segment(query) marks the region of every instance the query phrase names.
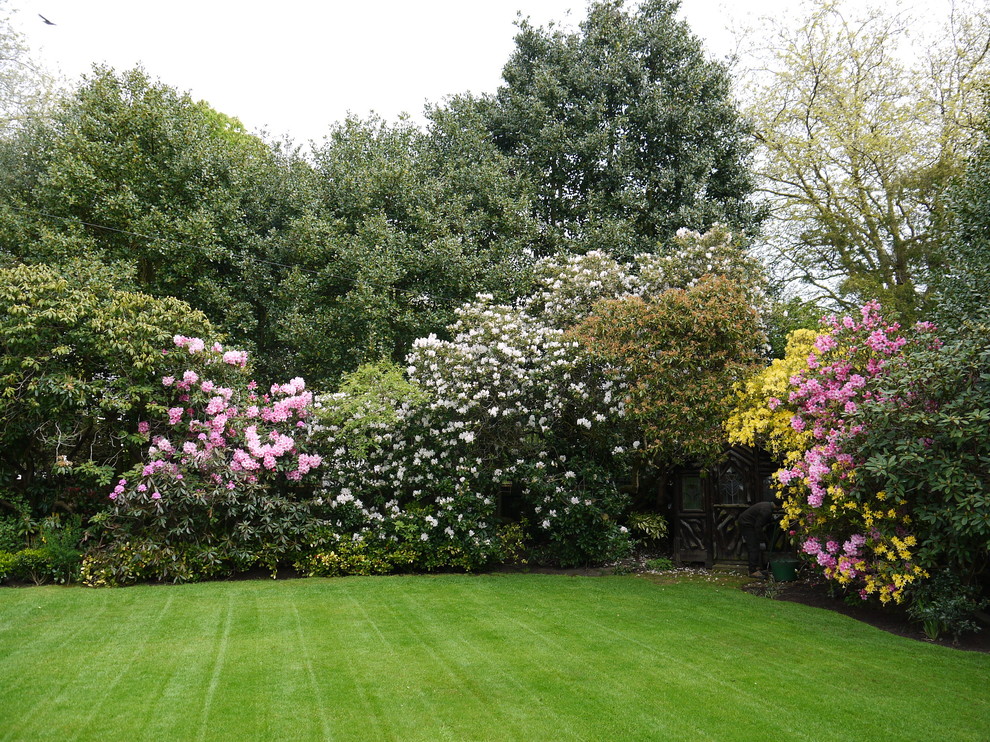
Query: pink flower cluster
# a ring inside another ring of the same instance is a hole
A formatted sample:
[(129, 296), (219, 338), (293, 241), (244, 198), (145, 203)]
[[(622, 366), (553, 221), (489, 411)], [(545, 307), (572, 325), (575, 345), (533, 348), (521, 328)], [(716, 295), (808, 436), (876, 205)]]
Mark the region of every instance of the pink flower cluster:
[[(255, 384), (223, 386), (189, 368), (180, 375), (162, 377), (163, 388), (172, 389), (178, 403), (166, 409), (169, 437), (155, 436), (148, 451), (149, 459), (140, 470), (140, 478), (147, 480), (138, 484), (136, 492), (153, 490), (158, 499), (168, 491), (168, 483), (184, 480), (184, 474), (195, 474), (194, 479), (234, 490), (239, 482), (257, 483), (262, 475), (273, 476), (280, 472), (290, 481), (298, 481), (322, 464), (322, 458), (299, 451), (299, 443), (286, 431), (305, 429), (313, 394), (306, 391), (304, 379), (294, 378), (288, 384), (271, 386), (271, 395), (257, 396)], [(199, 356), (200, 362), (207, 365), (217, 362), (223, 348), (217, 343), (207, 351), (204, 340), (177, 335), (174, 339), (175, 345)], [(227, 351), (221, 356), (225, 364), (242, 368), (247, 364), (247, 354), (240, 351)], [(110, 497), (115, 500), (127, 490), (127, 480), (121, 480)], [(139, 424), (139, 431), (147, 433), (151, 426), (147, 422)]]
[(823, 545), (818, 538), (808, 538), (802, 545), (802, 552), (814, 557), (828, 579), (836, 579), (840, 574), (848, 578), (853, 579), (869, 571), (869, 566), (860, 554), (860, 550), (866, 542), (866, 537), (860, 534), (854, 534), (840, 546), (835, 540), (829, 540)]
[(196, 338), (191, 338), (180, 335), (173, 336), (173, 341), (176, 346), (181, 348), (185, 346), (190, 354), (194, 354), (202, 352), (205, 350), (205, 343), (202, 339)]
[[(858, 433), (859, 429), (847, 423), (847, 416), (855, 413), (862, 401), (870, 399), (872, 394), (867, 388), (869, 378), (880, 374), (888, 358), (901, 350), (907, 341), (899, 332), (899, 324), (886, 324), (879, 313), (880, 305), (875, 301), (862, 306), (860, 321), (848, 316), (838, 319), (831, 317), (824, 320), (832, 329), (818, 338), (808, 359), (809, 371), (791, 377), (790, 382), (794, 389), (789, 396), (790, 403), (797, 406), (798, 412), (792, 417), (791, 426), (799, 432), (809, 428), (816, 443), (806, 451), (802, 460), (793, 469), (778, 471), (777, 478), (784, 486), (796, 480), (805, 480), (808, 487), (807, 504), (814, 509), (820, 508), (826, 497), (828, 484), (836, 485), (846, 479), (857, 463), (841, 447), (846, 436)], [(864, 368), (866, 375), (856, 371)]]
[(242, 351), (228, 351), (223, 354), (222, 358), (223, 362), (229, 365), (238, 366), (242, 368), (245, 368), (247, 364), (248, 356), (246, 352)]

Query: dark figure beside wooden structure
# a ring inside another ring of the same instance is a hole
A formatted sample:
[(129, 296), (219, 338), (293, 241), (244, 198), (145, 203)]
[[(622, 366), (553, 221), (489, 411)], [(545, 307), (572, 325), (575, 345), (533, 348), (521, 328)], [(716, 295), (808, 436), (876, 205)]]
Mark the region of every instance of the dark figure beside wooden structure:
[(738, 527), (747, 551), (748, 569), (751, 577), (764, 577), (763, 569), (766, 565), (761, 556), (765, 527), (772, 520), (774, 507), (772, 502), (762, 501), (752, 505), (742, 512), (738, 519)]
[[(747, 563), (746, 545), (739, 527), (739, 517), (748, 507), (759, 502), (775, 503), (772, 477), (778, 466), (764, 450), (744, 446), (731, 447), (721, 464), (711, 469), (684, 467), (673, 470), (668, 486), (672, 489), (670, 501), (674, 559), (680, 563), (704, 563), (707, 568), (719, 563), (741, 567)], [(772, 521), (764, 525), (761, 541), (766, 544), (766, 552), (790, 551), (783, 533), (776, 524), (783, 513), (773, 509)]]

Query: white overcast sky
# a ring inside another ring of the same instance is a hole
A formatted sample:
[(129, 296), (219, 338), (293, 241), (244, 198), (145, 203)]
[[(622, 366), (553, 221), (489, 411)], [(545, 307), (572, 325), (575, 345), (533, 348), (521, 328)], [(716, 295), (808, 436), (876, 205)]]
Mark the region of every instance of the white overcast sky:
[[(172, 0), (154, 3), (137, 0), (7, 0), (0, 8), (14, 11), (13, 22), (25, 35), (37, 59), (73, 80), (99, 62), (121, 70), (140, 64), (151, 75), (243, 121), (251, 129), (265, 129), (273, 135), (288, 134), (299, 143), (322, 138), (331, 124), (351, 113), (365, 117), (371, 110), (392, 121), (403, 111), (419, 121), (425, 101), (439, 102), (447, 95), (469, 91), (477, 94), (494, 91), (499, 86), (501, 69), (512, 50), (517, 10), (538, 26), (554, 20), (575, 26), (585, 16), (586, 0), (279, 0), (272, 2), (217, 0)], [(764, 14), (779, 14), (795, 4), (790, 0), (682, 0), (682, 14), (716, 59), (724, 57), (735, 46), (727, 26), (753, 25)], [(46, 26), (39, 14), (56, 24)]]

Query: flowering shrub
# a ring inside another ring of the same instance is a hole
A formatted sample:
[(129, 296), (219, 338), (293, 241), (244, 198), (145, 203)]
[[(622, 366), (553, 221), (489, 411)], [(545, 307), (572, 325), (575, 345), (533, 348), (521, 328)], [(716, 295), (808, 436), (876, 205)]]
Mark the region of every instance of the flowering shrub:
[[(557, 532), (581, 510), (587, 513), (579, 519), (593, 533), (588, 542), (605, 533), (618, 535), (614, 556), (624, 551), (625, 534), (614, 517), (622, 511), (626, 499), (612, 485), (604, 486), (596, 478), (592, 494), (581, 466), (570, 460), (577, 454), (604, 457), (612, 450), (602, 437), (611, 439), (602, 409), (616, 417), (623, 408), (612, 379), (590, 380), (591, 369), (579, 362), (580, 347), (563, 339), (561, 331), (541, 327), (516, 309), (475, 304), (462, 308), (453, 342), (429, 337), (417, 341), (409, 358), (410, 385), (403, 394), (361, 402), (366, 395), (351, 378), (340, 393), (323, 398), (320, 420), (330, 463), (324, 481), (338, 539), (391, 541), (396, 549), (413, 549), (417, 568), (474, 567), (506, 557), (504, 540), (496, 517), (498, 496), (508, 482), (519, 486), (537, 542), (560, 543), (570, 540)], [(583, 551), (567, 554), (553, 553), (552, 558), (583, 563), (604, 557)], [(337, 411), (349, 409), (353, 414), (342, 421)], [(361, 421), (365, 432), (355, 434)], [(373, 379), (365, 369), (363, 379)]]
[[(459, 309), (448, 341), (432, 336), (416, 340), (408, 357), (405, 381), (389, 368), (365, 368), (349, 378), (337, 394), (321, 397), (319, 440), (328, 462), (323, 479), (323, 495), (330, 508), (325, 531), (333, 555), (323, 560), (328, 569), (342, 569), (354, 555), (406, 553), (417, 568), (471, 567), (504, 557), (505, 542), (497, 521), (499, 494), (515, 493), (531, 546), (544, 558), (566, 565), (606, 561), (626, 554), (631, 540), (621, 520), (630, 500), (614, 484), (642, 452), (641, 425), (629, 425), (627, 410), (631, 391), (625, 359), (604, 358), (588, 347), (588, 339), (566, 332), (599, 309), (601, 300), (628, 296), (648, 307), (684, 282), (694, 287), (688, 295), (730, 293), (735, 311), (705, 318), (715, 337), (741, 324), (749, 331), (743, 354), (751, 353), (758, 336), (748, 301), (757, 294), (747, 258), (722, 234), (700, 235), (686, 231), (679, 235), (677, 259), (640, 256), (637, 265), (622, 265), (601, 252), (539, 261), (534, 268), (535, 284), (531, 294), (510, 307), (482, 294)], [(711, 284), (695, 271), (732, 268), (755, 288), (738, 291), (727, 281)], [(693, 326), (694, 313), (662, 337), (673, 343), (678, 332), (705, 331)], [(705, 387), (724, 398), (726, 389)]]
[(116, 288), (121, 279), (110, 270), (79, 262), (61, 262), (58, 269), (45, 265), (18, 265), (0, 268), (0, 432), (0, 499), (4, 513), (24, 507), (38, 519), (57, 509), (88, 515), (102, 507), (106, 486), (139, 457), (141, 440), (134, 433), (136, 422), (160, 390), (159, 375), (164, 366), (161, 349), (181, 326), (200, 332), (211, 332), (206, 316), (173, 298), (161, 299)]
[(183, 581), (262, 564), (273, 569), (297, 550), (312, 527), (313, 511), (310, 493), (323, 459), (308, 450), (308, 426), (312, 397), (301, 378), (262, 392), (247, 378), (247, 354), (179, 335), (174, 338), (176, 349), (169, 355), (176, 370), (161, 378), (160, 420), (139, 422), (138, 431), (150, 440), (146, 460), (118, 482), (110, 494), (111, 509), (100, 518), (102, 546), (90, 552), (84, 564), (84, 573), (90, 584), (121, 583), (143, 578)]
[[(641, 255), (638, 265), (621, 265), (601, 252), (536, 263), (534, 292), (510, 307), (482, 294), (457, 310), (448, 341), (432, 336), (414, 342), (404, 371), (388, 364), (362, 367), (316, 405), (300, 378), (260, 393), (248, 379), (246, 355), (176, 335), (172, 371), (161, 379), (163, 397), (156, 422), (142, 422), (139, 431), (150, 443), (146, 460), (111, 491), (112, 510), (102, 518), (102, 545), (88, 555), (83, 574), (93, 584), (149, 579), (190, 580), (260, 565), (273, 568), (290, 561), (306, 574), (379, 573), (401, 570), (473, 569), (519, 552), (524, 539), (540, 558), (566, 565), (608, 561), (627, 554), (632, 540), (622, 522), (630, 501), (614, 484), (634, 461), (669, 444), (673, 457), (698, 455), (698, 449), (660, 437), (661, 428), (627, 415), (630, 401), (638, 405), (663, 386), (681, 389), (679, 412), (689, 410), (690, 394), (702, 395), (701, 405), (723, 401), (732, 378), (753, 357), (759, 336), (751, 288), (695, 272), (715, 268), (746, 276), (746, 260), (724, 235), (679, 234), (677, 260)], [(618, 300), (659, 312), (643, 349), (670, 358), (691, 350), (690, 363), (642, 388), (628, 379), (646, 368), (643, 354), (601, 354), (596, 339), (574, 329)], [(507, 507), (520, 524), (505, 525)], [(694, 365), (717, 367), (717, 373), (698, 372)], [(706, 436), (712, 423), (706, 412), (703, 425)]]
[(791, 388), (790, 380), (808, 370), (807, 360), (819, 333), (801, 328), (787, 335), (785, 358), (773, 360), (770, 365), (737, 385), (735, 405), (728, 419), (726, 426), (730, 443), (753, 446), (761, 445), (786, 464), (793, 464), (810, 443), (812, 433), (807, 429), (797, 430), (790, 424), (794, 414), (792, 405), (781, 402), (789, 399)]
[[(776, 474), (786, 513), (781, 525), (798, 541), (801, 551), (817, 564), (827, 579), (857, 590), (862, 598), (876, 597), (883, 603), (902, 602), (910, 585), (927, 574), (916, 558), (917, 539), (907, 499), (870, 486), (861, 476), (862, 459), (857, 442), (864, 430), (857, 417), (860, 407), (884, 399), (883, 381), (887, 371), (902, 355), (906, 346), (937, 344), (930, 325), (920, 323), (912, 333), (903, 334), (899, 325), (885, 323), (875, 302), (864, 305), (858, 317), (828, 318), (800, 366), (808, 338), (794, 338), (787, 357), (764, 372), (762, 378), (744, 389), (743, 405), (730, 420), (731, 437), (736, 441), (751, 442), (761, 434), (778, 455), (783, 454), (786, 466)], [(772, 415), (767, 416), (747, 411), (762, 393)], [(797, 370), (789, 379), (790, 392), (783, 399), (780, 376), (783, 369)], [(784, 417), (793, 432), (781, 430)]]
[(984, 582), (990, 559), (990, 420), (990, 329), (986, 325), (969, 325), (964, 332), (942, 344), (934, 341), (909, 344), (896, 362), (887, 366), (875, 398), (858, 409), (853, 420), (861, 430), (852, 440), (858, 460), (856, 483), (861, 490), (884, 491), (889, 501), (906, 501), (912, 520), (911, 528), (918, 540), (915, 557), (930, 572), (947, 571), (964, 584), (974, 586)]

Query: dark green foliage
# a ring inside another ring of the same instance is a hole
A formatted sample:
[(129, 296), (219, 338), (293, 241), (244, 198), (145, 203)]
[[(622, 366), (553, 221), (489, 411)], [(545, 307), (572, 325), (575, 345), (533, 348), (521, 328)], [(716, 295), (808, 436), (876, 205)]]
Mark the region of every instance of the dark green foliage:
[(951, 193), (952, 213), (951, 234), (946, 250), (947, 271), (935, 278), (938, 296), (937, 315), (942, 324), (956, 326), (968, 320), (990, 321), (990, 116), (987, 116), (981, 144), (967, 164), (964, 178)]
[[(610, 473), (600, 466), (572, 459), (568, 464), (578, 473), (574, 489), (582, 494), (582, 499), (575, 503), (566, 495), (561, 497), (548, 482), (544, 487), (535, 476), (530, 481), (528, 500), (532, 503), (545, 503), (548, 497), (553, 499), (545, 508), (558, 510), (553, 530), (546, 534), (536, 533), (544, 540), (535, 544), (532, 553), (535, 561), (567, 568), (606, 564), (628, 556), (631, 549), (631, 543), (625, 527), (620, 525), (621, 516), (629, 507), (630, 499), (628, 495), (619, 491)], [(535, 512), (532, 516), (535, 520), (542, 516)]]
[(750, 148), (746, 126), (731, 101), (729, 75), (723, 66), (707, 58), (700, 42), (677, 16), (677, 0), (648, 0), (628, 11), (623, 0), (601, 0), (592, 3), (578, 33), (565, 33), (553, 27), (542, 29), (521, 21), (514, 51), (503, 71), (504, 84), (493, 99), (482, 103), (497, 145), (533, 183), (537, 193), (535, 213), (545, 230), (541, 238), (545, 250), (552, 251), (575, 241), (578, 250), (603, 249), (620, 258), (655, 249), (657, 242), (670, 239), (680, 226), (704, 231), (717, 222), (748, 231), (757, 226), (758, 218), (747, 198), (754, 188), (746, 165)]
[(95, 520), (106, 543), (89, 549), (83, 562), (82, 580), (90, 586), (125, 585), (140, 581), (191, 582), (229, 576), (256, 568), (264, 568), (275, 574), (279, 567), (298, 559), (315, 521), (310, 502), (270, 493), (259, 487), (245, 487), (239, 491), (226, 493), (219, 489), (207, 495), (204, 491), (172, 492), (165, 506), (149, 501), (145, 507), (132, 506), (127, 515), (135, 521), (129, 524), (124, 518), (108, 519), (98, 516)]
[(48, 582), (67, 583), (78, 581), (81, 559), (80, 542), (83, 535), (81, 518), (77, 516), (62, 517), (56, 514), (37, 523), (29, 522), (32, 530), (25, 532), (25, 519), (21, 516), (0, 520), (0, 581), (9, 580), (39, 584)]
[(22, 549), (16, 552), (0, 552), (0, 582), (6, 580), (33, 584), (37, 585), (54, 582), (64, 584), (79, 581), (82, 552), (76, 549), (58, 549), (46, 547)]
[(47, 266), (21, 266), (0, 270), (0, 498), (16, 507), (26, 504), (25, 517), (40, 516), (56, 509), (89, 513), (106, 494), (100, 492), (116, 474), (134, 464), (141, 439), (135, 434), (138, 421), (146, 418), (148, 404), (160, 385), (158, 373), (164, 362), (162, 352), (176, 332), (210, 332), (206, 318), (181, 302), (116, 289), (117, 277), (109, 269), (67, 265), (61, 273)]
[(951, 633), (957, 641), (960, 634), (979, 631), (981, 626), (974, 620), (974, 614), (987, 604), (987, 600), (980, 597), (978, 589), (962, 584), (958, 576), (949, 571), (940, 571), (912, 593), (911, 603), (908, 607), (908, 613), (913, 619), (923, 623), (925, 632), (929, 639), (935, 640), (945, 633)]
[(885, 491), (892, 502), (905, 501), (914, 521), (911, 527), (919, 538), (918, 560), (928, 569), (946, 568), (970, 585), (990, 567), (990, 326), (968, 324), (958, 338), (940, 347), (934, 345), (906, 351), (903, 361), (888, 368), (879, 390), (879, 398), (862, 406), (854, 419), (864, 430), (853, 442), (854, 455), (864, 463), (858, 468), (857, 486), (865, 492)]
[(175, 296), (200, 309), (242, 347), (261, 349), (266, 358), (285, 357), (275, 348), (270, 325), (275, 292), (285, 272), (277, 263), (288, 223), (300, 213), (305, 190), (297, 181), (302, 168), (293, 153), (265, 143), (246, 133), (241, 124), (136, 70), (120, 73), (98, 67), (52, 114), (4, 141), (0, 147), (0, 252), (24, 262), (63, 265), (81, 255), (114, 267), (123, 285), (158, 297)]
[(646, 561), (645, 565), (648, 570), (657, 572), (670, 570), (674, 568), (673, 561), (667, 557), (660, 557), (652, 559)]
[(418, 524), (397, 519), (383, 525), (374, 538), (341, 540), (307, 552), (294, 566), (303, 574), (310, 576), (377, 575), (410, 572), (429, 572), (459, 570), (475, 571), (499, 562), (513, 562), (522, 555), (524, 544), (523, 527), (519, 524), (508, 524), (500, 527), (497, 532), (498, 546), (493, 549), (472, 549), (466, 541), (458, 544), (434, 540), (425, 542), (419, 538), (422, 530)]
[(414, 338), (440, 332), (454, 320), (454, 308), (483, 290), (507, 299), (516, 294), (522, 277), (520, 255), (536, 233), (524, 182), (509, 174), (509, 165), (488, 140), (475, 111), (454, 101), (445, 109), (432, 110), (429, 129), (425, 132), (404, 121), (391, 126), (379, 119), (349, 119), (335, 127), (314, 154), (316, 182), (311, 214), (293, 224), (291, 263), (297, 267), (279, 289), (285, 305), (278, 319), (279, 334), (294, 356), (295, 370), (313, 383), (333, 382), (362, 363), (383, 359), (402, 360)]
[(18, 516), (5, 516), (0, 518), (0, 551), (5, 552), (13, 552), (25, 547), (26, 543), (26, 539), (23, 530), (23, 519)]

